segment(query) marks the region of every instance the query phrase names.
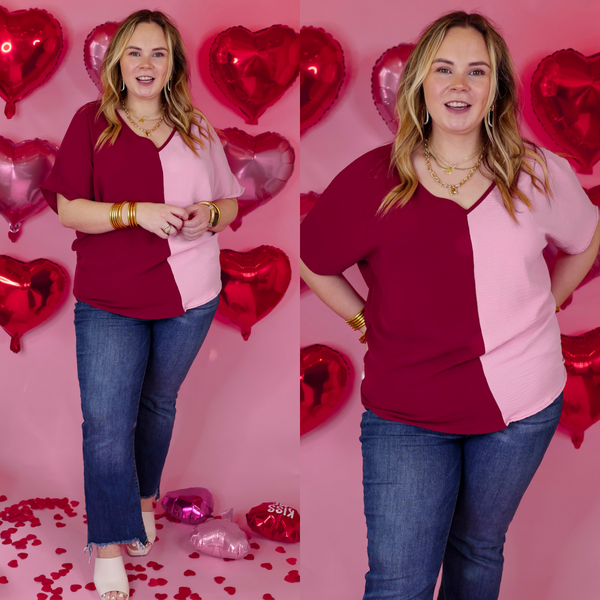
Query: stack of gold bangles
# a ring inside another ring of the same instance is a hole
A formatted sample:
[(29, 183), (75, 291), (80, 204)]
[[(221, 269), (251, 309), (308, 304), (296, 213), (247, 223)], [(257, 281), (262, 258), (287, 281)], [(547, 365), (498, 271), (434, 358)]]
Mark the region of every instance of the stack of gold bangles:
[(221, 217), (221, 212), (219, 207), (213, 202), (205, 201), (201, 201), (198, 203), (209, 207), (210, 210), (209, 223), (208, 229), (211, 229), (215, 227), (219, 224)]
[[(354, 330), (359, 330), (364, 327), (366, 327), (364, 316), (364, 307), (355, 316), (350, 319), (346, 320), (346, 323)], [(359, 339), (360, 343), (366, 343), (366, 330)]]
[[(136, 208), (137, 202), (126, 202), (117, 203), (113, 204), (110, 210), (109, 217), (111, 225), (115, 230), (120, 229), (124, 229), (128, 227), (133, 228), (139, 227), (136, 218)], [(128, 204), (127, 215), (128, 224), (126, 226), (122, 218), (122, 209), (125, 204)]]

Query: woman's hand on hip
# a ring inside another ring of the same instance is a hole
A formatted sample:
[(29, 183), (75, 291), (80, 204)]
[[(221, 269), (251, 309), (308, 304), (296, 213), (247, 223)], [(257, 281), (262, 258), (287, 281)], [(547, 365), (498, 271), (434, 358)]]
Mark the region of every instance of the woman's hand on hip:
[(187, 220), (184, 220), (183, 225), (180, 232), (183, 238), (188, 241), (192, 241), (199, 238), (207, 231), (210, 224), (209, 220), (211, 212), (208, 206), (201, 204), (193, 204), (187, 208)]
[[(171, 235), (176, 235), (182, 228), (184, 222), (187, 218), (188, 213), (185, 208), (160, 203), (140, 202), (136, 208), (136, 220), (141, 227), (155, 234), (163, 239), (167, 239)], [(164, 232), (166, 228), (170, 233)], [(171, 229), (167, 228), (170, 224)]]

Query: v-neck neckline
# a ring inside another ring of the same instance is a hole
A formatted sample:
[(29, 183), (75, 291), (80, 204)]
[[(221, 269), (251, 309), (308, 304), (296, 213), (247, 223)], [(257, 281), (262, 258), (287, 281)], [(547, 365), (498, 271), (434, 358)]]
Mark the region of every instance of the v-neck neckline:
[(472, 205), (468, 208), (464, 207), (450, 198), (443, 197), (434, 195), (420, 182), (418, 182), (418, 186), (420, 186), (425, 193), (431, 197), (442, 201), (443, 202), (449, 202), (454, 205), (460, 210), (467, 214), (468, 214), (480, 205), (490, 193), (496, 185), (496, 183), (492, 182), (479, 199)]
[(171, 131), (170, 135), (160, 147), (158, 146), (147, 136), (138, 135), (129, 125), (123, 118), (116, 109), (116, 114), (121, 121), (123, 126), (125, 126), (127, 130), (129, 130), (132, 135), (143, 140), (148, 140), (153, 146), (159, 152), (170, 142), (177, 130), (174, 126)]

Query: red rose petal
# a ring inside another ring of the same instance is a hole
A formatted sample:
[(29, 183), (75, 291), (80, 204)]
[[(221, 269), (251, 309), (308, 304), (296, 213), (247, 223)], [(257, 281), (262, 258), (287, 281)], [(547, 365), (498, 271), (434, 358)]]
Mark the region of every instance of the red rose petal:
[(270, 594), (268, 593), (263, 595), (263, 600), (275, 600), (275, 598)]
[(254, 560), (254, 558), (255, 558), (253, 554), (250, 553), (243, 557), (246, 560)]
[(188, 556), (191, 558), (196, 559), (200, 557), (200, 555), (198, 552), (194, 552)]
[(197, 574), (192, 570), (187, 570), (184, 572), (184, 576), (194, 576)]
[(73, 592), (75, 592), (82, 588), (83, 587), (79, 584), (73, 584), (70, 586), (70, 590)]
[(157, 597), (157, 600), (165, 600), (168, 596), (167, 594), (163, 593), (156, 593), (155, 596), (156, 599)]
[(285, 561), (292, 565), (295, 565), (297, 561), (297, 559), (295, 558), (289, 558)]
[(275, 549), (276, 551), (277, 552), (282, 553), (286, 553), (286, 550), (282, 547), (280, 546)]
[(219, 584), (223, 583), (225, 581), (225, 577), (224, 577), (219, 576), (214, 578), (215, 582)]
[(24, 560), (25, 559), (29, 556), (28, 555), (27, 553), (18, 553), (18, 557)]
[(92, 582), (89, 583), (85, 585), (85, 589), (90, 590), (92, 591), (96, 589), (95, 584)]
[(260, 549), (260, 545), (256, 543), (251, 543), (250, 546), (254, 549)]
[(8, 563), (8, 565), (9, 567), (14, 568), (18, 567), (18, 562), (17, 560), (13, 560)]
[(8, 583), (8, 580), (6, 576), (0, 576), (0, 584), (4, 584)]
[(234, 587), (229, 586), (224, 588), (224, 590), (230, 595), (234, 595), (236, 592), (236, 588)]
[(62, 527), (66, 527), (66, 524), (61, 522), (57, 522), (56, 525), (56, 527), (60, 528)]
[(263, 563), (259, 566), (268, 570), (272, 570), (273, 568), (271, 564), (272, 563)]

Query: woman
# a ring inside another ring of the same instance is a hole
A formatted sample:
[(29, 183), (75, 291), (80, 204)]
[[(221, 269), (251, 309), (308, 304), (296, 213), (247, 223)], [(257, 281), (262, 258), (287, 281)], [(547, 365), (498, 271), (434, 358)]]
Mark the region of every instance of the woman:
[(230, 171), (220, 140), (203, 115), (192, 106), (187, 58), (179, 32), (163, 13), (141, 10), (126, 18), (115, 34), (104, 57), (102, 75), (104, 90), (101, 101), (83, 106), (75, 116), (63, 140), (54, 169), (44, 185), (47, 202), (59, 215), (62, 225), (76, 230), (77, 264), (74, 285), (78, 367), (83, 415), (84, 472), (88, 529), (88, 547), (97, 546), (94, 581), (100, 597), (109, 600), (128, 598), (129, 589), (121, 552), (124, 543), (130, 555), (147, 555), (155, 538), (153, 499), (160, 497), (159, 482), (171, 438), (177, 393), (204, 339), (217, 308), (221, 283), (217, 234), (236, 218), (238, 196), (244, 191)]
[[(365, 512), (368, 532), (369, 569), (364, 600), (432, 599), (439, 571), (443, 567), (440, 596), (443, 600), (490, 600), (498, 597), (502, 571), (504, 535), (553, 435), (559, 419), (566, 375), (555, 313), (588, 271), (600, 247), (598, 212), (582, 190), (567, 161), (522, 139), (519, 131), (516, 74), (504, 40), (483, 16), (456, 12), (441, 17), (425, 30), (405, 66), (397, 96), (398, 130), (394, 144), (366, 153), (336, 177), (302, 224), (303, 279), (327, 305), (359, 331), (368, 345), (361, 396), (366, 409), (361, 424)], [(366, 304), (341, 274), (357, 262), (370, 288)], [(562, 250), (548, 273), (541, 251), (550, 239)]]

